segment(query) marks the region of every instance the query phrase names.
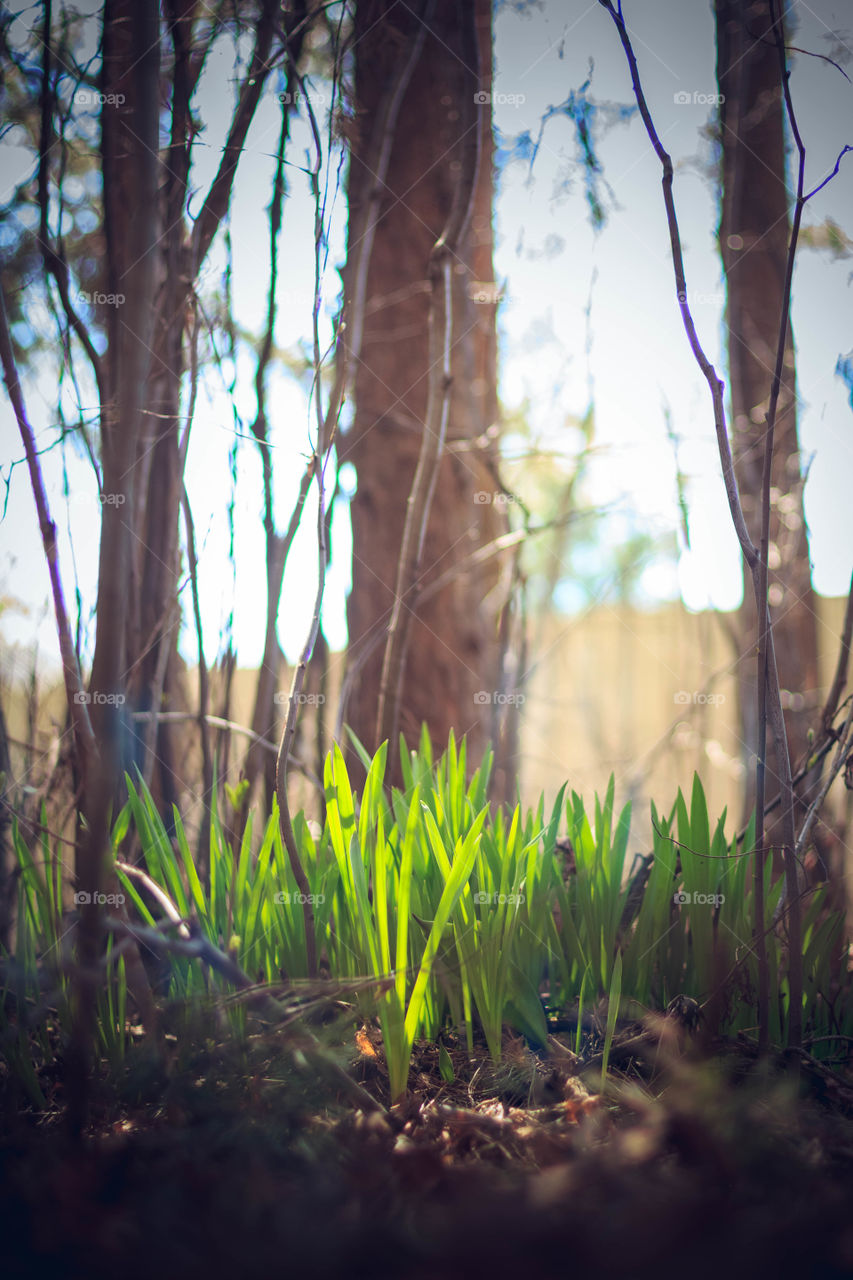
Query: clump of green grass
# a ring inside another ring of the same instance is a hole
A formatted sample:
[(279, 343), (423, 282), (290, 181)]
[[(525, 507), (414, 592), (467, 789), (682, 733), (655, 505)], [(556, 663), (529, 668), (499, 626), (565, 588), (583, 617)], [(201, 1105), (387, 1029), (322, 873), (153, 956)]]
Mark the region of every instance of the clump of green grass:
[[(465, 741), (451, 741), (437, 762), (425, 728), (417, 752), (400, 745), (402, 787), (386, 787), (387, 743), (371, 757), (356, 743), (367, 774), (361, 795), (354, 793), (340, 748), (331, 749), (324, 768), (325, 822), (319, 832), (299, 813), (293, 825), (312, 900), (316, 950), (334, 980), (351, 986), (358, 1015), (379, 1017), (393, 1098), (403, 1096), (415, 1040), (437, 1041), (450, 1026), (465, 1034), (469, 1052), (481, 1034), (493, 1059), (499, 1061), (506, 1027), (543, 1047), (549, 1038), (543, 992), (552, 1007), (578, 1005), (578, 1050), (583, 1009), (609, 996), (605, 1064), (619, 1006), (663, 1009), (675, 996), (688, 995), (703, 1005), (717, 994), (723, 1031), (747, 1030), (755, 1025), (757, 976), (752, 949), (752, 828), (740, 844), (725, 837), (725, 812), (712, 829), (701, 782), (695, 777), (689, 804), (680, 791), (666, 818), (652, 806), (654, 848), (641, 904), (627, 925), (625, 859), (632, 824), (629, 805), (616, 814), (613, 778), (589, 818), (581, 796), (561, 790), (547, 817), (543, 797), (535, 810), (509, 812), (488, 802), (492, 753), (469, 776)], [(127, 778), (128, 799), (113, 825), (115, 854), (131, 833), (138, 840), (144, 873), (172, 914), (257, 983), (272, 986), (307, 978), (306, 915), (273, 809), (257, 840), (251, 814), (239, 848), (231, 848), (215, 803), (210, 826), (209, 881), (201, 883), (178, 810), (172, 839), (146, 787)], [(15, 826), (13, 837), (19, 877), (15, 948), (3, 956), (0, 977), (0, 1046), (8, 1070), (34, 1106), (44, 1106), (39, 1069), (53, 1061), (70, 1025), (69, 979), (74, 953), (74, 932), (62, 859), (45, 834), (32, 852)], [(853, 1031), (853, 999), (846, 969), (839, 973), (844, 920), (828, 912), (819, 889), (807, 905), (804, 920), (804, 1020), (810, 1037), (824, 1046)], [(98, 1013), (100, 1049), (108, 1064), (122, 1065), (129, 1047), (129, 1007), (124, 954), (115, 934), (109, 934)], [(782, 882), (772, 883), (770, 858), (765, 867), (772, 1038), (784, 1042), (788, 998), (782, 943), (770, 924)], [(190, 954), (173, 954), (166, 997), (190, 1002), (210, 993), (212, 973)], [(118, 867), (116, 881), (143, 925), (156, 929), (159, 909), (136, 875)], [(247, 1033), (247, 1001), (225, 1001), (223, 1015), (238, 1038)], [(564, 829), (574, 857), (569, 875), (556, 842)]]

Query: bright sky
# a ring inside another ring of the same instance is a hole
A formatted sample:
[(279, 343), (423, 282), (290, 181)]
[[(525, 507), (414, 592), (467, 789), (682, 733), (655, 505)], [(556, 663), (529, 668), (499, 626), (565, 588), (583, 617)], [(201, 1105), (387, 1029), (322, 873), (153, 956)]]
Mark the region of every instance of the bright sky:
[[(664, 531), (678, 527), (674, 458), (666, 435), (663, 405), (668, 404), (689, 488), (692, 552), (682, 552), (676, 575), (665, 564), (650, 565), (641, 584), (648, 599), (682, 596), (691, 608), (737, 606), (741, 591), (739, 556), (724, 497), (707, 388), (690, 355), (677, 310), (657, 163), (638, 117), (598, 134), (606, 224), (597, 234), (590, 226), (573, 126), (560, 115), (548, 120), (534, 166), (514, 160), (502, 169), (496, 212), (496, 275), (506, 291), (500, 310), (501, 394), (508, 408), (526, 398), (543, 446), (570, 452), (577, 439), (566, 423), (587, 409), (589, 377), (594, 387), (598, 454), (589, 472), (587, 499), (619, 510), (619, 526)], [(712, 146), (703, 133), (714, 110), (707, 100), (715, 93), (713, 24), (710, 4), (674, 4), (669, 0), (625, 0), (624, 8), (657, 127), (676, 164), (675, 194), (684, 242), (688, 288), (701, 341), (721, 372), (723, 286), (715, 243), (716, 197), (708, 171)], [(233, 370), (207, 377), (200, 389), (187, 472), (200, 558), (206, 657), (216, 660), (222, 627), (234, 600), (234, 638), (241, 666), (256, 665), (261, 655), (266, 610), (260, 461), (250, 439), (239, 443), (235, 505), (236, 583), (228, 563), (229, 454), (238, 428), (246, 433), (254, 412), (251, 360), (240, 361), (233, 406), (228, 392)], [(817, 591), (845, 594), (853, 560), (848, 510), (853, 426), (847, 390), (835, 371), (837, 358), (853, 348), (850, 263), (804, 248), (797, 263), (793, 312), (804, 454), (812, 460), (805, 497)], [(629, 78), (616, 32), (603, 7), (583, 0), (548, 0), (524, 13), (505, 7), (496, 19), (495, 123), (505, 147), (526, 131), (536, 139), (543, 115), (592, 75), (589, 97), (596, 103), (631, 103)], [(259, 331), (266, 288), (266, 215), (279, 118), (275, 84), (262, 102), (239, 173), (232, 220), (235, 312), (240, 327)], [(0, 594), (24, 602), (3, 612), (3, 635), (24, 645), (37, 633), (42, 665), (57, 654), (47, 578), (25, 467), (14, 468), (0, 540), (5, 559)], [(291, 347), (310, 333), (314, 217), (301, 165), (311, 142), (302, 115), (291, 144), (290, 192), (285, 212), (277, 342)], [(808, 154), (807, 185), (812, 188), (831, 170), (844, 143), (853, 143), (853, 87), (825, 61), (797, 56), (791, 85)], [(88, 628), (95, 595), (99, 509), (90, 470), (70, 449), (66, 455), (72, 500), (63, 499), (61, 455), (56, 449), (42, 458), (55, 518), (60, 526), (63, 575), (72, 607), (76, 572)], [(302, 391), (285, 373), (274, 372), (269, 386), (279, 528), (287, 523), (315, 420)], [(315, 521), (310, 506), (290, 558), (279, 618), (279, 637), (291, 660), (303, 643), (316, 583)], [(207, 70), (200, 101), (206, 128), (200, 139), (194, 183), (206, 190), (233, 100), (233, 70), (224, 45)], [(350, 546), (346, 502), (338, 504), (323, 620), (332, 646), (344, 646)], [(795, 43), (806, 50), (835, 56), (849, 12), (841, 2), (794, 3)], [(806, 211), (806, 225), (832, 218), (852, 237), (853, 161)], [(345, 202), (335, 185), (337, 158), (329, 181), (330, 243), (324, 291), (327, 312), (334, 311), (344, 244)], [(24, 388), (42, 448), (50, 442), (57, 382), (53, 370)], [(28, 159), (7, 137), (0, 200), (28, 172)], [(23, 456), (6, 400), (0, 409), (3, 461)], [(210, 288), (218, 285), (224, 260), (220, 240), (206, 267)], [(591, 345), (587, 360), (585, 311), (591, 296)], [(194, 661), (194, 637), (187, 631), (181, 648)]]

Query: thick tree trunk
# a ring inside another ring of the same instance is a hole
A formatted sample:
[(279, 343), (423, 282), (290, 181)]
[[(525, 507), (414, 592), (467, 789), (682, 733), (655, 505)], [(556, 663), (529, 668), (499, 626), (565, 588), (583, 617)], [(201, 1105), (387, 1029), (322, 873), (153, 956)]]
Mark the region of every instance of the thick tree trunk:
[[(755, 545), (760, 541), (760, 505), (766, 414), (779, 334), (789, 234), (788, 199), (785, 171), (784, 126), (780, 67), (768, 0), (716, 0), (723, 183), (720, 243), (727, 284), (728, 356), (734, 462), (746, 523)], [(803, 481), (798, 443), (794, 343), (789, 328), (775, 432), (769, 553), (771, 613), (792, 763), (795, 771), (808, 749), (807, 732), (818, 708), (817, 630), (802, 493)], [(750, 574), (746, 570), (740, 615), (741, 657), (739, 671), (741, 734), (745, 762), (750, 762), (757, 745), (756, 672), (757, 615)], [(768, 803), (779, 793), (770, 755), (767, 791)], [(754, 805), (754, 770), (748, 766), (748, 810)]]
[[(360, 0), (355, 25), (357, 115), (349, 179), (351, 262), (375, 196), (375, 238), (368, 268), (362, 333), (354, 375), (354, 423), (341, 444), (341, 460), (355, 464), (359, 486), (353, 504), (353, 586), (348, 605), (350, 662), (358, 668), (345, 718), (368, 749), (374, 749), (385, 632), (391, 615), (407, 502), (421, 445), (428, 386), (428, 266), (431, 251), (446, 222), (454, 193), (462, 125), (469, 114), (458, 106), (461, 8), (447, 0), (432, 5), (429, 29), (399, 112), (384, 189), (377, 193), (369, 160), (370, 126), (400, 60), (407, 56), (421, 20), (387, 0)], [(491, 109), (488, 101), (480, 104), (481, 160), (473, 210), (454, 271), (452, 380), (447, 446), (440, 467), (427, 530), (420, 581), (424, 586), (506, 529), (505, 517), (496, 504), (493, 447), (480, 439), (496, 421), (495, 362), (495, 294), (493, 285), (491, 211), (492, 171)], [(467, 734), (475, 758), (493, 731), (494, 696), (501, 689), (498, 632), (500, 562), (494, 559), (475, 572), (465, 571), (417, 609), (408, 644), (399, 726), (411, 745), (425, 721), (439, 750), (452, 729)], [(488, 0), (476, 0), (484, 94), (491, 85), (491, 15)], [(396, 768), (396, 744), (392, 744), (391, 765)]]

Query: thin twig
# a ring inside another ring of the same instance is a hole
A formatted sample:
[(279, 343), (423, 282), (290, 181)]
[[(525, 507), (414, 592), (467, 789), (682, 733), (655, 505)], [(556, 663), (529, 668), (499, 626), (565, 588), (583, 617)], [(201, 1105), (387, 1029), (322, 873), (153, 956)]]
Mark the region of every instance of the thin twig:
[(848, 594), (837, 663), (833, 679), (821, 717), (821, 723), (824, 733), (830, 733), (840, 698), (847, 681), (853, 632), (853, 576), (851, 576), (851, 582)]
[(798, 860), (802, 857), (813, 825), (825, 800), (831, 785), (842, 770), (848, 764), (851, 757), (851, 742), (850, 737), (853, 726), (853, 698), (851, 698), (847, 716), (837, 738), (837, 752), (819, 792), (810, 805), (795, 845), (795, 854)]
[(257, 35), (249, 67), (240, 88), (237, 106), (232, 119), (219, 167), (210, 187), (193, 228), (191, 240), (191, 277), (196, 280), (202, 264), (229, 205), (234, 178), (241, 153), (271, 66), (270, 54), (279, 6), (276, 0), (262, 0), (261, 12), (257, 22)]
[[(195, 931), (190, 938), (171, 939), (155, 928), (129, 924), (124, 921), (109, 918), (104, 922), (109, 931), (159, 952), (199, 959), (244, 993), (247, 1000), (272, 1022), (279, 1023), (288, 1017), (288, 1009), (272, 996), (267, 986), (256, 984), (231, 957), (217, 947), (201, 933)], [(303, 1022), (299, 1031), (308, 1043), (299, 1047), (315, 1071), (332, 1079), (337, 1086), (351, 1096), (360, 1106), (371, 1111), (384, 1111), (383, 1106), (325, 1053)], [(366, 985), (374, 988), (382, 983), (372, 979), (365, 983), (357, 981), (353, 984), (356, 989)]]
[(198, 583), (198, 563), (196, 549), (193, 518), (185, 482), (181, 488), (181, 504), (185, 521), (187, 550), (191, 587), (193, 615), (196, 630), (198, 653), (199, 708), (197, 717), (202, 751), (203, 813), (199, 836), (197, 862), (202, 878), (205, 882), (209, 874), (209, 846), (213, 789), (213, 763), (207, 717), (209, 702), (209, 676), (204, 651), (203, 632)]
[[(635, 96), (646, 131), (663, 170), (662, 184), (677, 296), (683, 324), (694, 357), (708, 384), (713, 404), (715, 427), (729, 509), (745, 560), (752, 574), (759, 618), (767, 618), (767, 601), (760, 598), (757, 572), (759, 554), (749, 534), (740, 500), (728, 433), (723, 395), (723, 384), (701, 346), (689, 306), (680, 233), (673, 195), (673, 170), (672, 159), (661, 143), (647, 105), (631, 40), (623, 17), (621, 1), (616, 8), (611, 0), (599, 0), (614, 21), (627, 59)], [(763, 859), (761, 847), (756, 845), (754, 894), (756, 910), (754, 938), (758, 959), (759, 983), (759, 1020), (762, 1031), (762, 1041), (766, 1041), (769, 1010), (767, 995), (769, 988), (766, 947), (763, 931)], [(771, 701), (781, 703), (771, 631), (768, 637), (766, 671), (776, 679)], [(781, 774), (787, 755), (782, 722), (782, 747), (779, 751)], [(766, 687), (764, 680), (759, 680), (760, 688)]]
[[(270, 266), (268, 283), (266, 324), (258, 355), (255, 378), (256, 414), (250, 429), (256, 439), (262, 462), (264, 502), (264, 528), (266, 543), (267, 602), (264, 647), (256, 690), (252, 724), (257, 734), (270, 724), (270, 709), (278, 682), (281, 658), (276, 631), (277, 618), (285, 569), (291, 545), (300, 521), (312, 473), (310, 467), (303, 478), (286, 537), (278, 537), (275, 527), (272, 478), (273, 472), (266, 407), (266, 388), (267, 372), (274, 344), (279, 255), (279, 239), (285, 190), (284, 167), (295, 78), (291, 70), (287, 82), (288, 90), (281, 105), (281, 121), (268, 217)], [(244, 764), (244, 775), (248, 782), (250, 795), (261, 766), (261, 753), (252, 746), (248, 750)], [(297, 62), (301, 48), (301, 38), (294, 49), (287, 48), (291, 67)], [(248, 821), (248, 803), (244, 812)]]
[(116, 867), (131, 879), (138, 880), (157, 901), (165, 913), (169, 921), (178, 927), (179, 936), (183, 938), (190, 938), (190, 930), (177, 907), (162, 887), (158, 884), (140, 868), (117, 859), (115, 863)]
[[(276, 794), (278, 802), (280, 830), (293, 874), (302, 895), (308, 976), (312, 978), (317, 974), (316, 940), (310, 886), (300, 856), (290, 813), (287, 783), (288, 762), (296, 731), (299, 704), (308, 666), (319, 629), (327, 563), (324, 474), (333, 446), (343, 399), (346, 377), (346, 353), (341, 337), (342, 323), (338, 326), (336, 379), (327, 411), (323, 414), (321, 402), (321, 356), (318, 323), (322, 282), (322, 252), (324, 241), (324, 226), (319, 184), (322, 154), (319, 131), (310, 98), (306, 97), (308, 114), (315, 146), (315, 155), (310, 177), (315, 206), (313, 330), (314, 334), (314, 384), (318, 421), (318, 441), (311, 462), (312, 475), (317, 484), (318, 502), (317, 531), (318, 553), (318, 580), (313, 612), (306, 639), (293, 675), (287, 714), (276, 761)], [(297, 69), (292, 65), (291, 70), (300, 87), (302, 82)], [(298, 520), (298, 513), (294, 512), (291, 524)]]
[(68, 266), (62, 253), (57, 251), (51, 242), (49, 218), (49, 159), (54, 142), (53, 119), (55, 92), (52, 80), (53, 50), (51, 29), (52, 25), (52, 0), (45, 0), (42, 45), (43, 49), (38, 177), (39, 230), (38, 241), (46, 271), (54, 277), (67, 321), (79, 339), (94, 372), (100, 404), (107, 403), (106, 385), (102, 360), (95, 348), (88, 330), (72, 304), (70, 296)]
[(51, 586), (67, 703), (78, 752), (78, 765), (84, 779), (98, 762), (99, 754), (87, 707), (87, 700), (74, 646), (60, 572), (55, 525), (51, 517), (33, 432), (28, 420), (15, 360), (6, 311), (4, 294), (0, 289), (0, 360), (7, 389), (23, 442)]
[[(209, 714), (204, 717), (209, 726), (244, 736), (261, 748), (277, 756), (280, 748), (250, 728), (224, 717)], [(132, 712), (131, 719), (144, 721), (153, 719), (160, 721), (176, 723), (190, 720), (198, 722), (197, 712)], [(322, 791), (322, 784), (319, 778), (311, 772), (301, 759), (291, 753), (288, 759), (288, 765), (293, 767)]]

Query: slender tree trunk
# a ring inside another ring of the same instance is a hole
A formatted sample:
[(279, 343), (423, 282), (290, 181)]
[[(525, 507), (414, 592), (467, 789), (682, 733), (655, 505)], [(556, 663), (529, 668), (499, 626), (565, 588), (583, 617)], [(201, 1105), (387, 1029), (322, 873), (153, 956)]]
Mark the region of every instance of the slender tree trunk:
[[(715, 0), (722, 156), (722, 209), (719, 237), (727, 284), (728, 357), (734, 463), (747, 527), (756, 546), (760, 540), (760, 508), (766, 413), (775, 360), (784, 295), (787, 246), (790, 232), (789, 202), (785, 170), (784, 119), (779, 57), (771, 25), (769, 0)], [(807, 732), (818, 711), (817, 629), (803, 501), (803, 481), (798, 440), (794, 343), (789, 329), (775, 431), (769, 552), (771, 612), (780, 682), (787, 705), (785, 718), (794, 772), (808, 751)], [(745, 569), (744, 600), (740, 613), (739, 691), (742, 748), (747, 762), (754, 756), (758, 739), (755, 647), (757, 616), (749, 569)], [(775, 773), (768, 767), (766, 800), (772, 801), (779, 792)], [(754, 806), (754, 771), (748, 766), (748, 811)]]
[[(180, 564), (179, 517), (185, 454), (181, 413), (182, 379), (186, 369), (185, 340), (188, 313), (198, 277), (213, 240), (229, 207), (238, 163), (267, 77), (281, 14), (276, 0), (260, 0), (252, 60), (241, 86), (217, 173), (190, 229), (186, 219), (187, 187), (193, 126), (190, 105), (199, 70), (198, 51), (194, 49), (198, 9), (193, 0), (168, 0), (166, 10), (174, 57), (170, 143), (161, 169), (163, 233), (158, 249), (155, 319), (143, 434), (136, 454), (137, 490), (133, 512), (136, 535), (131, 570), (133, 608), (126, 616), (128, 694), (133, 710), (158, 712), (164, 704), (181, 702), (180, 663), (176, 651), (182, 615), (176, 596)], [(170, 726), (147, 720), (133, 743), (132, 757), (149, 778), (156, 760), (155, 794), (167, 814), (177, 797), (177, 755)]]
[[(470, 117), (456, 102), (463, 78), (459, 71), (460, 7), (447, 0), (439, 0), (425, 10), (428, 31), (398, 115), (384, 188), (377, 192), (368, 157), (370, 126), (398, 62), (407, 56), (422, 19), (386, 0), (361, 0), (355, 13), (356, 115), (349, 176), (350, 260), (371, 216), (376, 220), (368, 269), (363, 322), (356, 362), (354, 422), (341, 445), (341, 460), (355, 464), (359, 486), (353, 502), (353, 586), (348, 605), (350, 662), (358, 667), (345, 719), (369, 749), (374, 749), (385, 631), (391, 616), (407, 503), (421, 447), (428, 388), (428, 264), (453, 200), (463, 121)], [(493, 285), (491, 211), (492, 163), (490, 100), (479, 104), (481, 163), (473, 210), (454, 268), (452, 381), (446, 451), (441, 462), (427, 529), (420, 581), (423, 586), (506, 529), (505, 516), (494, 502), (493, 447), (482, 439), (497, 417), (495, 382), (495, 291)], [(472, 756), (477, 757), (493, 730), (492, 714), (500, 684), (498, 561), (460, 575), (417, 610), (408, 643), (399, 726), (409, 744), (414, 744), (424, 721), (440, 749), (452, 728), (468, 735)], [(491, 12), (487, 0), (476, 0), (481, 60), (489, 75), (481, 87), (488, 96), (491, 64)], [(396, 743), (391, 746), (392, 769), (396, 769)]]
[(101, 915), (96, 899), (107, 875), (111, 812), (121, 777), (126, 720), (122, 712), (126, 676), (125, 620), (128, 604), (132, 531), (128, 515), (134, 508), (136, 450), (141, 431), (144, 393), (152, 343), (151, 323), (154, 293), (154, 254), (159, 228), (157, 209), (159, 74), (159, 15), (156, 0), (107, 0), (104, 13), (102, 148), (107, 290), (124, 299), (109, 318), (107, 403), (102, 406), (102, 480), (104, 497), (99, 560), (96, 638), (91, 680), (93, 724), (99, 748), (99, 763), (87, 781), (83, 806), (88, 827), (78, 849), (77, 886), (86, 897), (80, 908), (80, 918), (74, 1030), (68, 1056), (69, 1126), (77, 1136), (86, 1122), (88, 1069), (94, 1025)]

